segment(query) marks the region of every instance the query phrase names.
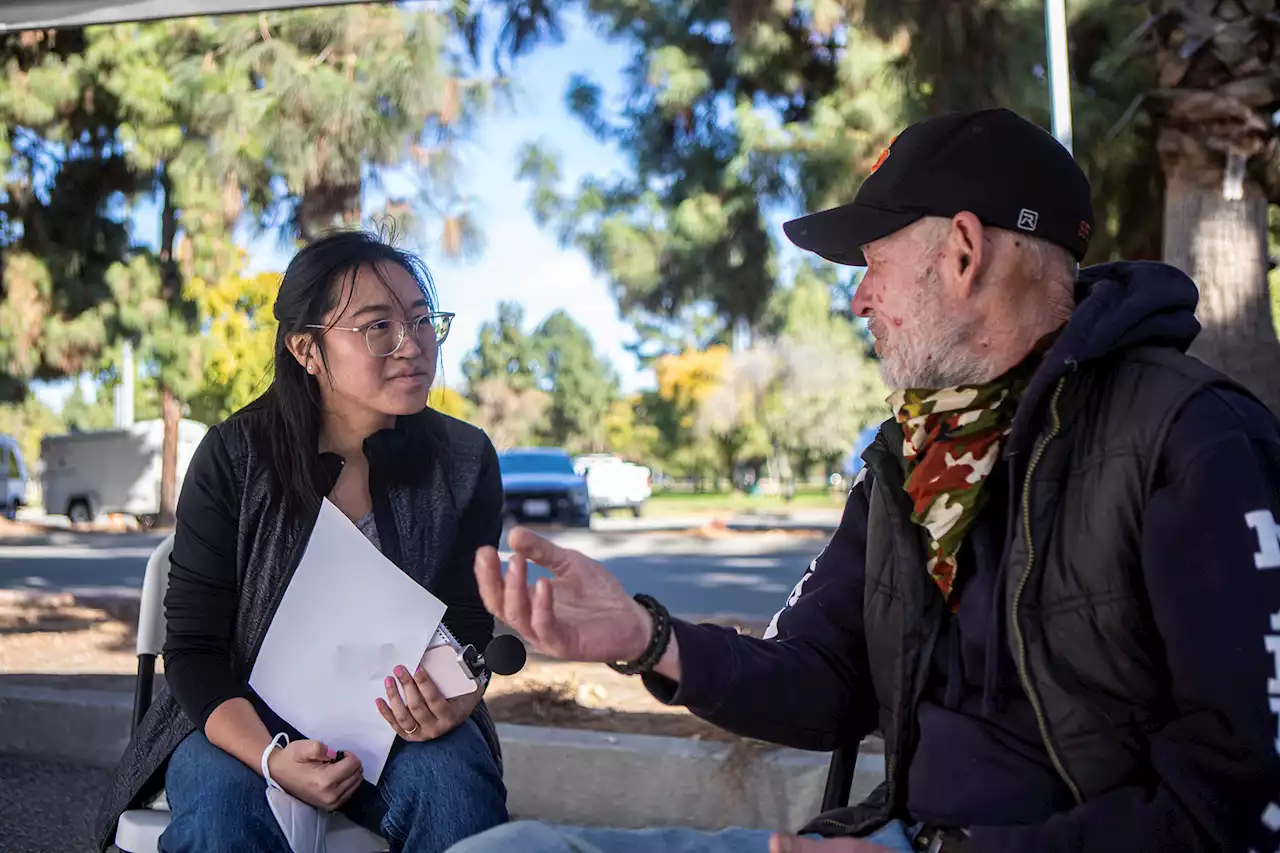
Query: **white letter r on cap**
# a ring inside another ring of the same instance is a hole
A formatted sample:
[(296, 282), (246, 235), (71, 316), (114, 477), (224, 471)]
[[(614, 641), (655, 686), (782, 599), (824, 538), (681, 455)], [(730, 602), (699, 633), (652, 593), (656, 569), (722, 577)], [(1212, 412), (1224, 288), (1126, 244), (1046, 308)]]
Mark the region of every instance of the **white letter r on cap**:
[(1258, 510), (1245, 514), (1246, 524), (1255, 531), (1259, 539), (1259, 550), (1254, 556), (1256, 568), (1260, 570), (1280, 568), (1280, 529), (1271, 510)]

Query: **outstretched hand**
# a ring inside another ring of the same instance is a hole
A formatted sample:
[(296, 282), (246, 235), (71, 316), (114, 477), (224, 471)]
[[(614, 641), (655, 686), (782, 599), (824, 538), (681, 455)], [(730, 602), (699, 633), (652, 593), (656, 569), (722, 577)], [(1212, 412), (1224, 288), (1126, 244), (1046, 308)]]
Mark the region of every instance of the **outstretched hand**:
[[(494, 616), (518, 632), (536, 652), (559, 659), (592, 662), (632, 661), (644, 652), (653, 630), (650, 614), (629, 596), (615, 577), (598, 562), (577, 551), (564, 548), (521, 526), (511, 530), (508, 540), (513, 553), (504, 577), (498, 552), (490, 546), (478, 549), (475, 561), (475, 571), (483, 603)], [(527, 580), (527, 568), (530, 561), (551, 571), (553, 579), (541, 578), (531, 588)]]

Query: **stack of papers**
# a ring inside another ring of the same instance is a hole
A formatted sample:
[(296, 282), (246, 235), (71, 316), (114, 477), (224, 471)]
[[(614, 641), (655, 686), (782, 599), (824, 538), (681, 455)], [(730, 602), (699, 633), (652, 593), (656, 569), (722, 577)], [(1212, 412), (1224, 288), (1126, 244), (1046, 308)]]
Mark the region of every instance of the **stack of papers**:
[(376, 785), (396, 736), (374, 703), (385, 695), (384, 679), (400, 664), (412, 670), (422, 658), (445, 614), (446, 606), (387, 559), (336, 506), (326, 499), (301, 561), (270, 624), (250, 676), (250, 686), (274, 712), (308, 738), (323, 741), (329, 748), (353, 753), (361, 760), (365, 779)]

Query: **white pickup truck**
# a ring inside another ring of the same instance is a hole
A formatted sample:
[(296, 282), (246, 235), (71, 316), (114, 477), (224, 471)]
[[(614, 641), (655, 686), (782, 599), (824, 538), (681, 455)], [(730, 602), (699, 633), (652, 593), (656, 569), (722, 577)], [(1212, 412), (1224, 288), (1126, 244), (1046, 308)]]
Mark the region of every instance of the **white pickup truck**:
[(606, 515), (613, 509), (627, 509), (636, 517), (640, 517), (645, 503), (652, 494), (652, 482), (650, 468), (627, 462), (612, 454), (589, 454), (574, 458), (574, 470), (586, 478), (591, 512)]

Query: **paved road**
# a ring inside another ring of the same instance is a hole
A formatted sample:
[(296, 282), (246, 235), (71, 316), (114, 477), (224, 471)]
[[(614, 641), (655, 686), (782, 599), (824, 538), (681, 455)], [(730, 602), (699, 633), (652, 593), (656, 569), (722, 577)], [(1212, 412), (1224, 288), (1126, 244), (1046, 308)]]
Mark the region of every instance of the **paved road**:
[(80, 853), (91, 850), (90, 836), (92, 823), (110, 775), (108, 770), (59, 761), (0, 755), (0, 853)]
[[(731, 615), (757, 621), (766, 620), (776, 611), (799, 576), (824, 543), (824, 536), (789, 533), (751, 533), (708, 539), (679, 532), (589, 531), (559, 532), (552, 537), (569, 547), (578, 548), (606, 562), (629, 591), (653, 593), (678, 614), (703, 617)], [(0, 589), (32, 589), (93, 594), (138, 595), (148, 554), (161, 537), (154, 535), (83, 535), (60, 533), (35, 544), (0, 543)]]

